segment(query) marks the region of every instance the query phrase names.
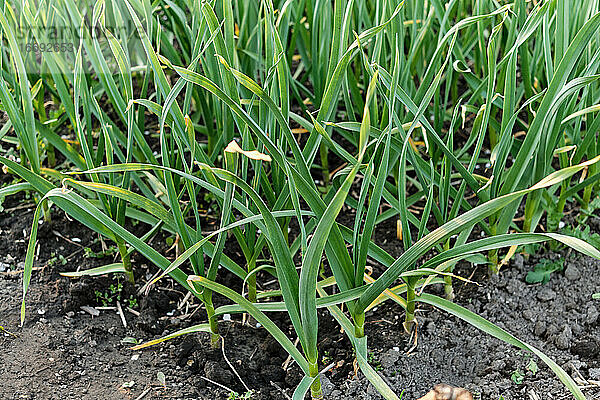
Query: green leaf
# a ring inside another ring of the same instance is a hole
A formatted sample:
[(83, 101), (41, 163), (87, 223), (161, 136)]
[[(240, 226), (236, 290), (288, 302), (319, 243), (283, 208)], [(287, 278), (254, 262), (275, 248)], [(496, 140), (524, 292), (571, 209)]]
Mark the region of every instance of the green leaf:
[(416, 260), (438, 243), (474, 224), (486, 217), (512, 203), (526, 194), (538, 189), (548, 187), (567, 179), (587, 166), (600, 161), (600, 155), (592, 160), (554, 172), (530, 188), (504, 195), (482, 204), (444, 224), (418, 241), (397, 258), (361, 297), (356, 304), (357, 311), (363, 310), (388, 287), (392, 284), (402, 272), (411, 267)]
[(114, 263), (99, 267), (91, 268), (87, 270), (72, 272), (60, 272), (60, 275), (63, 276), (72, 278), (86, 276), (96, 276), (114, 273), (125, 273), (125, 269), (122, 263)]
[(562, 258), (555, 260), (549, 260), (544, 258), (539, 261), (534, 267), (534, 271), (529, 271), (526, 276), (526, 283), (540, 283), (544, 284), (548, 282), (553, 272), (560, 271), (564, 269), (564, 259)]
[(171, 334), (164, 336), (160, 338), (156, 339), (131, 347), (131, 350), (140, 350), (175, 338), (192, 333), (203, 332), (210, 333), (210, 327), (208, 323), (203, 323), (179, 330)]

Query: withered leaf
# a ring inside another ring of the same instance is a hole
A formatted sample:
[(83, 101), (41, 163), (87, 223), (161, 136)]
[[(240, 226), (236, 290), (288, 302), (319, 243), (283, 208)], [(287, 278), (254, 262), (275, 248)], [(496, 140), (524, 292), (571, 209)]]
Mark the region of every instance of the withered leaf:
[(235, 140), (230, 142), (228, 146), (226, 147), (225, 152), (235, 153), (239, 153), (244, 155), (249, 158), (255, 160), (260, 160), (268, 162), (272, 160), (270, 156), (259, 152), (255, 150), (250, 151), (246, 151), (241, 148)]

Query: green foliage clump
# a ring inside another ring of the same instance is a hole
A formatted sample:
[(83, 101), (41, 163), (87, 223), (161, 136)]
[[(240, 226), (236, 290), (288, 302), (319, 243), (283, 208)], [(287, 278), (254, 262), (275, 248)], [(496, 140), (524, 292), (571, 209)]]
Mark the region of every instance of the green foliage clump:
[(555, 260), (551, 260), (543, 258), (535, 265), (533, 270), (528, 272), (526, 276), (526, 281), (529, 283), (540, 283), (544, 284), (548, 282), (551, 276), (551, 274), (557, 271), (562, 271), (564, 268), (564, 258), (560, 258)]

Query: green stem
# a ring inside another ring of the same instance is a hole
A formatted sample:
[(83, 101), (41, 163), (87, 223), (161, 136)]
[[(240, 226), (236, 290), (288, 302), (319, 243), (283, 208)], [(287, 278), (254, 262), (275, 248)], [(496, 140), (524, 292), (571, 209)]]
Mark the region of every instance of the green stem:
[(311, 385), (311, 398), (314, 400), (319, 400), (323, 399), (320, 377), (319, 376), (318, 362), (311, 363), (309, 360), (309, 375), (311, 378), (315, 378), (313, 383)]
[[(445, 284), (444, 287), (446, 299), (450, 301), (454, 300), (453, 280), (451, 276), (444, 276), (444, 280)], [(450, 246), (450, 243), (449, 238), (444, 244), (444, 250), (449, 250)], [(455, 264), (453, 264), (448, 267), (447, 272), (452, 272), (454, 265)]]
[(445, 291), (445, 295), (446, 299), (450, 301), (454, 300), (455, 297), (453, 287), (453, 281), (452, 276), (444, 276), (445, 288), (444, 286)]
[(50, 168), (54, 168), (56, 166), (56, 162), (55, 149), (53, 145), (49, 143), (48, 143), (46, 148), (47, 156), (47, 161), (48, 165)]
[(588, 185), (584, 190), (584, 192), (582, 200), (582, 209), (587, 210), (589, 206), (590, 201), (592, 192), (592, 189), (593, 185)]
[[(499, 268), (498, 249), (493, 249), (488, 251), (489, 271), (490, 274), (499, 274)], [(490, 230), (491, 236), (495, 236), (497, 233), (496, 214), (493, 214), (490, 218)]]
[(117, 240), (117, 244), (121, 258), (125, 271), (125, 275), (127, 279), (132, 285), (135, 284), (134, 276), (130, 256), (128, 253), (127, 248), (123, 240)]
[(354, 332), (355, 337), (360, 338), (365, 336), (364, 331), (365, 313), (363, 312), (364, 313), (357, 314), (353, 316), (354, 321), (355, 333)]
[[(546, 222), (547, 226), (546, 228), (548, 232), (556, 232), (558, 229), (561, 218), (562, 220), (565, 205), (567, 200), (565, 194), (569, 187), (570, 179), (561, 182), (558, 200), (555, 207), (550, 207), (547, 214)], [(566, 152), (561, 152), (559, 155), (560, 168), (565, 168), (569, 166), (569, 159)], [(557, 244), (555, 240), (549, 244), (552, 249), (557, 249)], [(566, 140), (563, 145), (567, 145)]]
[(566, 196), (561, 195), (563, 192), (569, 188), (564, 186), (566, 185), (561, 185), (561, 194), (559, 198), (554, 212), (549, 214), (547, 218), (547, 228), (548, 232), (557, 232), (561, 217), (563, 216), (564, 210), (566, 203)]
[(44, 221), (47, 222), (51, 222), (51, 214), (50, 209), (48, 205), (48, 201), (46, 198), (44, 201), (43, 199), (42, 205)]
[(329, 175), (328, 154), (328, 147), (323, 143), (320, 147), (320, 156), (322, 168), (322, 172), (324, 184), (324, 185), (326, 189), (329, 184)]
[(257, 303), (257, 297), (256, 278), (256, 274), (251, 272), (255, 269), (256, 265), (256, 264), (255, 260), (251, 260), (248, 265), (248, 273), (252, 273), (248, 278), (247, 282), (248, 286), (248, 300), (253, 303)]
[(497, 249), (493, 249), (488, 252), (489, 270), (489, 272), (491, 275), (500, 273), (499, 272), (498, 251)]
[(524, 215), (523, 230), (526, 233), (531, 232), (531, 227), (535, 209), (537, 205), (536, 197), (534, 192), (529, 194), (526, 200)]
[[(591, 196), (593, 192), (594, 184), (585, 187), (582, 200), (582, 209), (588, 209), (591, 198)], [(588, 167), (588, 177), (592, 177), (593, 176), (597, 173), (597, 169), (596, 164), (593, 164)]]
[(219, 348), (219, 344), (220, 336), (218, 332), (218, 323), (211, 295), (207, 295), (204, 299), (204, 302), (211, 332), (210, 331), (211, 339), (211, 348)]
[(414, 279), (405, 279), (407, 288), (406, 297), (407, 302), (406, 305), (406, 311), (404, 324), (404, 328), (407, 333), (411, 333), (415, 322), (415, 297), (416, 299), (415, 290), (415, 283)]
[(288, 218), (287, 222), (283, 223), (282, 226), (282, 230), (284, 237), (285, 243), (288, 244), (289, 244), (289, 224), (290, 220)]

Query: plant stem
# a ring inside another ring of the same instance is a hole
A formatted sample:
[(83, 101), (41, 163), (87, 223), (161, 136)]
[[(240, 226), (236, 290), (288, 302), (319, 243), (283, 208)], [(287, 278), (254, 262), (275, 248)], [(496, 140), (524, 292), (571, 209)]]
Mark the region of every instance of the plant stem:
[[(592, 184), (585, 187), (582, 199), (582, 209), (588, 209), (590, 201), (594, 186), (596, 185)], [(593, 165), (588, 166), (588, 177), (590, 177), (594, 176), (597, 172), (597, 168), (596, 164), (591, 164)]]
[(285, 242), (285, 243), (289, 244), (289, 228), (288, 230), (289, 225), (289, 221), (288, 219), (287, 223), (282, 224), (282, 231), (284, 236)]
[[(248, 283), (248, 300), (253, 303), (257, 303), (257, 297), (256, 278), (256, 274), (253, 274), (248, 277), (247, 285)], [(251, 272), (254, 267), (252, 267), (252, 269), (248, 268), (248, 272)]]
[(557, 232), (561, 217), (563, 216), (564, 209), (566, 204), (566, 196), (563, 196), (562, 193), (568, 189), (565, 184), (561, 185), (561, 195), (559, 197), (554, 213), (549, 213), (547, 217), (547, 230), (550, 232)]
[(524, 214), (523, 231), (527, 233), (531, 231), (531, 226), (535, 208), (536, 208), (537, 204), (535, 197), (535, 192), (528, 194), (526, 201), (525, 209)]
[[(453, 280), (451, 276), (444, 276), (445, 287), (444, 285), (446, 299), (450, 301), (454, 300)], [(444, 250), (449, 250), (450, 246), (450, 242), (448, 238), (444, 244)], [(447, 272), (452, 272), (454, 265), (455, 264), (453, 264), (448, 267)]]
[(490, 271), (488, 271), (490, 275), (498, 274), (499, 272), (498, 252), (497, 249), (493, 249), (488, 252), (489, 270)]
[[(493, 249), (488, 251), (489, 271), (490, 275), (497, 274), (499, 273), (498, 249)], [(491, 236), (495, 236), (497, 233), (496, 214), (490, 215), (490, 230)]]
[(127, 279), (132, 285), (135, 284), (134, 276), (131, 261), (130, 256), (127, 251), (127, 248), (125, 244), (122, 240), (117, 240), (117, 244), (121, 258), (125, 271), (125, 275)]
[(313, 383), (311, 385), (311, 398), (314, 400), (319, 400), (323, 399), (320, 377), (319, 376), (318, 363), (316, 362), (313, 363), (309, 361), (309, 375), (311, 378), (315, 378)]
[(42, 205), (43, 210), (44, 222), (51, 222), (51, 214), (50, 209), (48, 206), (48, 200), (46, 199), (47, 200), (43, 200)]
[(446, 299), (450, 301), (454, 300), (455, 297), (453, 287), (453, 281), (452, 276), (444, 276), (445, 288), (445, 295)]
[(56, 161), (55, 150), (54, 146), (48, 143), (46, 149), (47, 158), (48, 166), (53, 169), (56, 165)]
[(323, 177), (324, 185), (326, 188), (329, 184), (329, 175), (328, 154), (328, 150), (327, 146), (323, 143), (320, 147), (320, 156), (322, 168), (322, 173)]
[[(564, 193), (568, 190), (569, 186), (570, 180), (566, 180), (561, 182), (560, 186), (559, 197), (555, 207), (552, 210), (552, 206), (548, 211), (546, 221), (547, 227), (547, 231), (552, 232), (556, 232), (558, 229), (561, 220), (563, 216), (564, 209), (567, 199)], [(569, 160), (566, 152), (559, 153), (560, 168), (565, 168), (569, 166)], [(557, 249), (557, 245), (556, 241), (550, 243), (550, 247), (555, 250)], [(566, 141), (564, 144), (567, 145)]]
[(355, 331), (354, 333), (355, 337), (360, 338), (365, 336), (364, 331), (365, 314), (364, 313), (360, 313), (353, 316), (354, 322)]
[(407, 286), (406, 299), (407, 300), (405, 317), (404, 326), (405, 332), (411, 334), (415, 321), (415, 297), (416, 299), (415, 290), (415, 281), (412, 277), (405, 280)]
[(211, 348), (219, 348), (219, 342), (220, 336), (218, 332), (218, 323), (217, 319), (215, 315), (215, 311), (214, 306), (212, 302), (212, 295), (204, 295), (204, 303), (206, 310), (211, 332), (210, 331), (211, 339)]

